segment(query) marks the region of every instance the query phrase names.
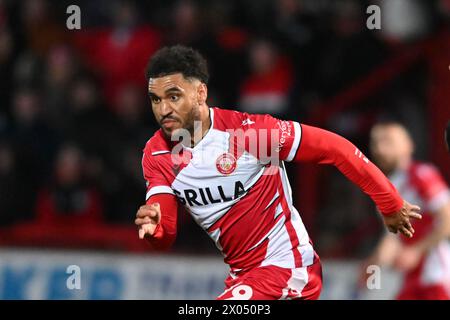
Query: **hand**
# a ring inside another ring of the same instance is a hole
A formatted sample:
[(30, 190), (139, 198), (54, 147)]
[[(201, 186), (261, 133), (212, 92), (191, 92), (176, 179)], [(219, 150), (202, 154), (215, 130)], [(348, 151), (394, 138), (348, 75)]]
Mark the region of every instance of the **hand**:
[(157, 226), (161, 219), (160, 207), (159, 203), (154, 203), (149, 205), (144, 205), (140, 207), (136, 215), (135, 223), (139, 228), (139, 238), (142, 239), (144, 238), (146, 234), (153, 235)]
[(422, 252), (415, 246), (405, 246), (399, 253), (394, 263), (395, 268), (399, 270), (399, 271), (406, 272), (411, 270), (415, 268), (419, 263), (422, 257)]
[(384, 222), (390, 232), (396, 233), (399, 231), (406, 236), (410, 238), (414, 235), (414, 230), (412, 227), (410, 222), (410, 218), (421, 219), (423, 215), (419, 214), (421, 208), (416, 205), (412, 205), (405, 200), (403, 206), (399, 211), (394, 213), (387, 216), (383, 215)]

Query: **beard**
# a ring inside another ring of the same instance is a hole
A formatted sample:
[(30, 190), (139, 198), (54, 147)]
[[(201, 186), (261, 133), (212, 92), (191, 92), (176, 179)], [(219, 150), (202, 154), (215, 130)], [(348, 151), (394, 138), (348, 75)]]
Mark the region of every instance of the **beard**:
[(201, 133), (202, 126), (200, 124), (200, 128), (198, 128), (197, 124), (200, 120), (200, 113), (199, 104), (193, 104), (190, 110), (186, 115), (185, 119), (183, 120), (176, 116), (176, 120), (181, 124), (181, 128), (176, 128), (170, 131), (167, 131), (162, 127), (164, 134), (168, 140), (176, 142), (182, 142), (187, 144), (185, 145), (190, 145), (193, 137), (194, 137), (198, 130), (200, 130), (200, 137)]
[(199, 121), (200, 119), (200, 115), (199, 106), (198, 104), (194, 104), (191, 109), (191, 110), (188, 115), (185, 124), (184, 129), (188, 131), (193, 136), (194, 134), (196, 121)]
[(387, 161), (389, 160), (382, 160), (380, 161), (375, 161), (375, 162), (380, 169), (384, 174), (389, 175), (391, 174), (397, 169), (398, 165), (398, 161), (393, 160)]

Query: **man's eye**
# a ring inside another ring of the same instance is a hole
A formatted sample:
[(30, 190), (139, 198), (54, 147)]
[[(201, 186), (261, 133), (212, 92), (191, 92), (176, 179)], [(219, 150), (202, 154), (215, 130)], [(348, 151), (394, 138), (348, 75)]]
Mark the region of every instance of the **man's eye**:
[(170, 97), (171, 101), (176, 101), (180, 98), (176, 95), (173, 95)]
[(151, 99), (152, 103), (156, 103), (155, 104), (160, 102), (160, 99), (158, 98), (153, 98)]

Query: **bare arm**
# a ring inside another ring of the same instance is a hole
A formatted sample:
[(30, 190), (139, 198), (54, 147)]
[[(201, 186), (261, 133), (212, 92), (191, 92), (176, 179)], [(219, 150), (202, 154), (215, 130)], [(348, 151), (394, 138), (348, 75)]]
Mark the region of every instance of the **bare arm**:
[(381, 240), (371, 257), (369, 259), (370, 264), (373, 264), (381, 266), (392, 266), (396, 258), (402, 247), (398, 237), (392, 234), (386, 234)]

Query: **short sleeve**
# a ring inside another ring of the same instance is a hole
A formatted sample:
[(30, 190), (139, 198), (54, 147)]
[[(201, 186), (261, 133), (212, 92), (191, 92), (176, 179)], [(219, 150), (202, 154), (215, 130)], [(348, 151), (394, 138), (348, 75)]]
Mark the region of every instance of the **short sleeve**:
[(147, 191), (146, 192), (146, 202), (152, 195), (164, 193), (174, 194), (171, 185), (165, 176), (160, 168), (159, 169), (155, 160), (155, 156), (149, 155), (144, 151), (142, 162), (142, 166), (144, 178), (146, 182)]

